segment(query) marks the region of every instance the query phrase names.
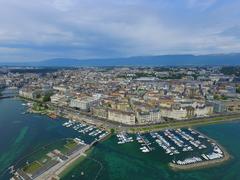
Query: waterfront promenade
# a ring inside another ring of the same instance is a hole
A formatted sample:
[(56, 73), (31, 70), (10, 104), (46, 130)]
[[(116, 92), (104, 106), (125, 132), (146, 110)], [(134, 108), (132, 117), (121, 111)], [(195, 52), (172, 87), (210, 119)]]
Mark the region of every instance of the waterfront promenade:
[[(107, 130), (111, 129), (115, 129), (115, 131), (120, 131), (118, 132), (124, 131), (130, 133), (135, 133), (142, 132), (140, 133), (148, 132), (152, 132), (166, 129), (167, 128), (179, 128), (197, 126), (210, 124), (221, 123), (225, 122), (230, 121), (240, 120), (240, 113), (231, 113), (215, 114), (211, 116), (194, 118), (182, 120), (165, 120), (165, 122), (158, 123), (154, 124), (140, 125), (128, 125), (115, 122), (93, 116), (89, 113), (84, 112), (68, 107), (59, 107), (50, 103), (46, 103), (49, 107), (53, 108), (55, 113), (56, 114), (67, 119), (72, 119), (76, 120), (90, 124), (107, 129)], [(33, 101), (35, 100), (29, 99), (26, 100), (29, 101)]]

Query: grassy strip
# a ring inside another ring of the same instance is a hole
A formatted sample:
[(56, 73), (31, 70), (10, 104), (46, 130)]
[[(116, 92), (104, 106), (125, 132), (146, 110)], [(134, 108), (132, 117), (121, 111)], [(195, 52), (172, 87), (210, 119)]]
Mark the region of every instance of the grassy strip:
[[(51, 160), (51, 158), (47, 156), (47, 153), (51, 152), (56, 149), (57, 149), (64, 154), (76, 144), (73, 139), (62, 139), (53, 143), (41, 147), (40, 148), (29, 155), (25, 157), (21, 160), (22, 162), (27, 160), (31, 162), (27, 164), (21, 168), (24, 172), (31, 174), (32, 174)], [(69, 147), (64, 147), (67, 145), (69, 145)]]
[(196, 126), (205, 125), (209, 124), (213, 124), (230, 121), (237, 120), (239, 120), (240, 119), (240, 115), (233, 115), (229, 116), (224, 116), (212, 118), (208, 118), (201, 120), (183, 121), (176, 122), (162, 123), (164, 124), (151, 125), (143, 127), (137, 127), (131, 128), (130, 127), (129, 132), (133, 133), (140, 132), (147, 132), (161, 130), (168, 128), (178, 128)]
[(73, 141), (67, 141), (67, 144), (66, 142), (65, 147), (69, 148), (67, 149), (72, 149), (77, 146), (77, 143), (72, 140)]
[(24, 167), (23, 166), (23, 171), (27, 173), (32, 174), (40, 168), (42, 167), (42, 164), (37, 161), (35, 161), (29, 164)]

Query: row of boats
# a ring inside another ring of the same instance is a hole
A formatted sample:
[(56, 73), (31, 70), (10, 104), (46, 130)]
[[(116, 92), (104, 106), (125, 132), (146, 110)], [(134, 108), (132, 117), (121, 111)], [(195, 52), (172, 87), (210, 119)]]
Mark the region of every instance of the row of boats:
[[(136, 139), (142, 146), (141, 145), (140, 150), (144, 153), (150, 152), (152, 149), (149, 145), (151, 144), (145, 137), (139, 134), (138, 134)], [(117, 134), (118, 142), (118, 144), (123, 144), (135, 141), (133, 139), (133, 137), (130, 137), (127, 133), (121, 132), (123, 133)]]
[(75, 123), (75, 121), (73, 121), (69, 120), (69, 121), (64, 123), (63, 126), (68, 128), (74, 125)]
[[(155, 149), (152, 145), (156, 142), (156, 143), (165, 150), (165, 153), (171, 156), (179, 154), (182, 152), (193, 151), (198, 151), (190, 154), (194, 154), (195, 155), (189, 158), (189, 154), (184, 154), (184, 156), (174, 156), (173, 163), (179, 165), (185, 165), (197, 163), (221, 158), (223, 157), (223, 153), (216, 143), (214, 143), (209, 139), (203, 135), (194, 130), (189, 128), (190, 129), (167, 129), (161, 132), (151, 132), (150, 135), (155, 141), (155, 142), (151, 142), (147, 139), (149, 134), (137, 134), (136, 137), (137, 142), (141, 144), (140, 150), (144, 153), (148, 153)], [(121, 132), (123, 133), (117, 134), (118, 144), (123, 144), (135, 141), (127, 133)], [(182, 159), (185, 155), (186, 159)], [(206, 143), (210, 145), (208, 147)]]
[[(151, 135), (154, 139), (155, 138), (157, 139), (155, 140), (157, 144), (165, 150), (166, 154), (172, 155), (181, 153), (174, 147), (170, 145), (170, 144), (164, 137), (157, 133), (151, 133)], [(169, 132), (164, 132), (166, 133), (165, 135)]]
[[(204, 139), (208, 142), (209, 142), (212, 147), (210, 152), (206, 153), (202, 153), (201, 155), (197, 156), (189, 157), (183, 160), (172, 160), (173, 163), (180, 165), (186, 165), (193, 164), (205, 161), (213, 160), (223, 158), (223, 152), (217, 144), (213, 142), (211, 142), (211, 140), (206, 138), (205, 136), (189, 128), (188, 131), (191, 133), (189, 134), (185, 132), (180, 129), (176, 130), (176, 134), (177, 132), (182, 138), (186, 140), (194, 147), (200, 150), (202, 149), (206, 149), (207, 147), (206, 145), (202, 143), (199, 139)], [(197, 137), (198, 139), (198, 140), (196, 139)]]
[(185, 160), (175, 160), (175, 159), (171, 161), (175, 164), (182, 165), (186, 165), (193, 164), (205, 161), (214, 160), (219, 159), (224, 157), (222, 156), (224, 156), (222, 151), (215, 143), (211, 144), (213, 145), (213, 151), (211, 153), (205, 154), (206, 153), (200, 154), (202, 155), (198, 157), (196, 156), (184, 159)]
[[(168, 130), (163, 131), (163, 133), (164, 134), (162, 135), (158, 133), (150, 133), (153, 138), (156, 138), (156, 140), (155, 140), (158, 144), (160, 146), (165, 150), (167, 154), (172, 155), (181, 153), (178, 151), (180, 150), (184, 152), (192, 151), (194, 150), (193, 147), (200, 149), (204, 149), (208, 147), (192, 136), (188, 134), (184, 131), (180, 129), (174, 130), (166, 129)], [(169, 141), (162, 136), (164, 135), (166, 137), (169, 139), (171, 140)], [(194, 134), (198, 134), (192, 130), (189, 132), (193, 132)]]
[(83, 123), (77, 122), (73, 120), (69, 120), (68, 122), (63, 123), (63, 126), (68, 128), (72, 127), (74, 130), (80, 132), (78, 133), (87, 134), (89, 136), (95, 137), (95, 140), (98, 140), (108, 135), (108, 132), (102, 130), (97, 128), (92, 125), (88, 125)]
[(200, 162), (203, 160), (199, 157), (195, 157), (194, 155), (194, 157), (183, 159), (185, 160), (176, 160), (178, 161), (174, 160), (173, 161), (174, 164), (183, 165), (191, 164), (199, 162)]
[[(210, 141), (204, 136), (197, 132), (189, 128), (184, 130), (180, 129), (167, 129), (161, 132), (151, 132), (150, 135), (160, 147), (164, 149), (166, 154), (170, 155), (170, 156), (179, 154), (183, 152), (193, 151), (197, 149), (199, 150), (203, 149), (207, 149), (207, 147), (205, 143)], [(148, 134), (137, 134), (136, 137), (137, 142), (141, 144), (140, 150), (145, 153), (145, 152), (149, 152), (153, 150), (155, 148), (150, 146), (152, 143), (147, 138)], [(127, 143), (132, 142), (134, 141), (132, 137), (131, 137), (126, 133), (119, 133), (121, 134), (117, 134), (118, 142), (118, 144), (123, 144)]]
[(149, 145), (153, 144), (143, 135), (139, 134), (138, 133), (136, 138), (139, 144), (140, 142), (141, 146), (140, 149), (143, 153), (147, 153), (155, 149)]
[(123, 133), (117, 134), (118, 142), (118, 144), (123, 144), (127, 143), (132, 142), (134, 141), (132, 137), (128, 136), (126, 133), (122, 132)]
[[(193, 151), (193, 150), (192, 146), (193, 147), (197, 148), (201, 150), (202, 149), (206, 149), (207, 147), (206, 145), (202, 143), (199, 139), (202, 138), (200, 139), (205, 139), (205, 137), (199, 134), (193, 130), (189, 128), (188, 130), (191, 134), (191, 135), (184, 131), (180, 129), (175, 130), (175, 133), (179, 135), (181, 138), (185, 140), (185, 142), (181, 141), (181, 140), (177, 142), (179, 143), (178, 146), (180, 147), (184, 147), (183, 150), (184, 151)], [(195, 139), (194, 136), (197, 136), (198, 139)], [(187, 142), (191, 145), (187, 145), (186, 143)], [(179, 139), (178, 137), (177, 139)]]

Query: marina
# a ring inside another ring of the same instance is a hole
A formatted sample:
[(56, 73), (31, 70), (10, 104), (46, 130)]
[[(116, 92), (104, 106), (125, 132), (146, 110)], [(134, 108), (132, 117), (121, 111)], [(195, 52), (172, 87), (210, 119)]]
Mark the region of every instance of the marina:
[(122, 132), (123, 133), (117, 134), (117, 135), (119, 142), (118, 140), (118, 144), (122, 144), (126, 143), (133, 142), (133, 138), (128, 136), (126, 133)]
[[(73, 120), (70, 120), (62, 124), (62, 126), (67, 128), (71, 128), (75, 131), (78, 132), (81, 137), (88, 140), (89, 142), (87, 143), (90, 143), (94, 141), (98, 141), (107, 136), (108, 134), (109, 136), (109, 132), (103, 130), (92, 125), (90, 125)], [(89, 140), (90, 138), (90, 142)]]
[[(152, 143), (151, 146), (156, 148), (148, 153), (143, 153), (139, 148), (142, 146), (136, 140), (136, 134), (126, 134), (133, 138), (133, 142), (122, 144), (117, 144), (118, 139), (115, 135), (100, 143), (95, 145), (88, 157), (96, 159), (105, 165), (98, 179), (105, 180), (110, 179), (108, 175), (111, 174), (113, 178), (122, 177), (126, 177), (126, 172), (131, 170), (131, 178), (142, 179), (149, 176), (149, 179), (156, 179), (156, 175), (165, 179), (181, 179), (181, 172), (175, 172), (170, 169), (182, 170), (180, 168), (184, 170), (188, 167), (191, 169), (205, 163), (206, 168), (211, 161), (213, 167), (195, 171), (193, 170), (185, 172), (184, 177), (190, 180), (193, 176), (196, 177), (202, 176), (206, 179), (218, 179), (222, 177), (226, 179), (239, 179), (238, 163), (239, 159), (239, 146), (236, 146), (236, 143), (239, 139), (239, 134), (240, 122), (232, 122), (215, 125), (206, 126), (196, 129), (205, 134), (203, 139), (199, 133), (192, 135), (197, 139), (203, 140), (209, 148), (200, 150), (193, 147), (194, 151), (183, 151), (178, 154), (171, 156), (165, 153), (164, 149), (159, 146), (152, 137), (150, 133), (142, 134)], [(3, 136), (1, 140), (5, 145), (1, 147), (1, 157), (12, 157), (11, 162), (7, 162), (1, 159), (1, 171), (6, 169), (6, 173), (2, 175), (0, 179), (10, 179), (8, 168), (17, 164), (18, 160), (27, 155), (34, 149), (38, 148), (62, 138), (73, 138), (77, 137), (85, 142), (91, 142), (95, 138), (87, 134), (82, 134), (72, 128), (74, 127), (67, 128), (61, 125), (68, 121), (59, 119), (54, 122), (46, 116), (41, 116), (33, 114), (22, 114), (27, 108), (21, 105), (22, 101), (14, 99), (7, 100), (3, 99), (1, 105), (1, 113), (5, 114), (0, 119), (2, 123), (1, 130)], [(168, 163), (175, 159), (182, 161), (188, 157), (196, 156), (190, 152), (199, 151), (198, 156), (211, 154), (212, 146), (209, 142), (214, 142), (207, 137), (214, 138), (230, 152), (233, 157), (230, 162), (235, 162), (232, 167), (231, 163), (222, 163), (227, 155), (222, 147), (219, 148), (224, 152), (224, 157), (214, 160), (195, 163), (184, 165), (171, 164), (171, 169), (169, 168)], [(94, 179), (100, 167), (90, 159), (86, 159), (78, 165), (75, 165), (69, 173), (60, 179), (71, 179), (73, 174), (76, 177), (83, 177), (83, 179)], [(12, 141), (10, 140), (20, 136), (21, 134), (25, 134), (22, 139)], [(163, 135), (163, 131), (158, 131), (170, 144), (173, 142)], [(111, 162), (116, 162), (116, 167), (110, 169)], [(233, 173), (229, 175), (226, 173), (226, 169), (230, 169)], [(193, 134), (187, 129), (181, 129), (188, 134)], [(217, 163), (221, 163), (221, 166), (214, 167)], [(120, 165), (123, 169), (120, 173), (119, 170)], [(87, 141), (85, 137), (89, 137), (91, 140)], [(5, 146), (10, 150), (4, 151)], [(85, 175), (80, 175), (82, 171)], [(112, 147), (107, 150), (106, 147)]]
[[(135, 139), (133, 139), (133, 135), (125, 133), (121, 133), (116, 136), (119, 138), (118, 144), (123, 144), (135, 141), (142, 146), (138, 148), (144, 153), (148, 153), (152, 151), (160, 149), (162, 151), (170, 157), (170, 167), (174, 167), (175, 170), (178, 166), (182, 167), (178, 169), (184, 169), (185, 166), (188, 165), (187, 167), (192, 165), (196, 166), (196, 164), (201, 165), (200, 163), (213, 162), (216, 160), (224, 159), (229, 156), (217, 143), (195, 130), (190, 128), (185, 128), (181, 129), (165, 129), (164, 131), (154, 132), (142, 134), (137, 134)], [(127, 140), (131, 139), (131, 141)]]
[(139, 143), (140, 143), (142, 147), (140, 147), (140, 149), (143, 153), (147, 153), (153, 150), (155, 148), (150, 147), (151, 143), (144, 135), (138, 134), (137, 133), (137, 138), (136, 138)]

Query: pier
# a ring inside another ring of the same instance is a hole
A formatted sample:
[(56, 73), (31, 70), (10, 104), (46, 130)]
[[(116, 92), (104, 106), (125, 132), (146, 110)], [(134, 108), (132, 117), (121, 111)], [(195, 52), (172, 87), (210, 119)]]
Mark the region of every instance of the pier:
[[(186, 170), (194, 168), (202, 168), (217, 165), (230, 159), (230, 156), (225, 149), (214, 140), (209, 138), (203, 134), (193, 129), (189, 128), (187, 129), (165, 129), (164, 131), (154, 132), (142, 134), (138, 134), (136, 139), (143, 147), (140, 148), (143, 153), (152, 151), (156, 149), (156, 143), (160, 148), (164, 150), (166, 154), (172, 157), (169, 163), (170, 168), (174, 170)], [(150, 134), (150, 139), (146, 139)], [(149, 147), (151, 143), (153, 147)], [(120, 144), (125, 144), (124, 142)]]
[(138, 134), (137, 137), (138, 142), (139, 142), (140, 144), (141, 142), (143, 147), (139, 148), (143, 151), (141, 152), (147, 153), (145, 152), (149, 152), (153, 150), (152, 146), (151, 148), (150, 145), (151, 143), (144, 137), (142, 135)]
[(181, 165), (174, 163), (169, 163), (169, 166), (172, 170), (177, 171), (183, 171), (188, 170), (199, 169), (206, 168), (219, 165), (226, 162), (231, 159), (231, 156), (225, 151), (224, 150), (224, 154), (222, 158), (219, 158), (211, 160), (200, 161), (193, 163), (182, 165)]

